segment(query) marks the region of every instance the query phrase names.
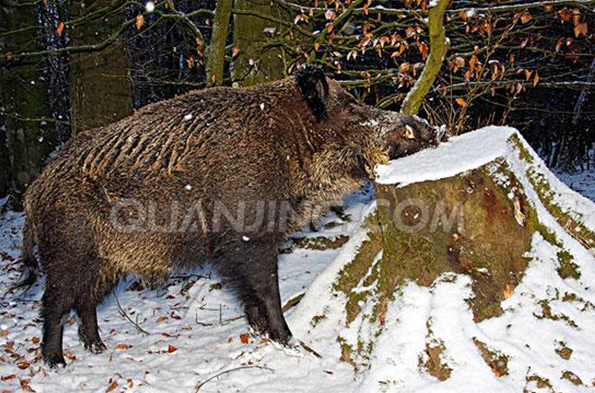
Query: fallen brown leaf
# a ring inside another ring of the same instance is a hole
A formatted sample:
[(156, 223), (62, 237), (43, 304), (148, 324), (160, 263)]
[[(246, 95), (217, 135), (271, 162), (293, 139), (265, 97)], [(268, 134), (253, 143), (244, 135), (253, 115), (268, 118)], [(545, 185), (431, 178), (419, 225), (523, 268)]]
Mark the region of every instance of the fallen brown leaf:
[(32, 393), (36, 393), (36, 391), (32, 388), (30, 387), (29, 382), (28, 380), (21, 379), (20, 381), (21, 389), (24, 391)]
[(18, 368), (22, 370), (24, 370), (28, 368), (29, 368), (30, 364), (29, 362), (25, 361), (18, 363)]
[(107, 387), (106, 392), (107, 393), (111, 392), (117, 388), (118, 386), (117, 382), (116, 381), (112, 381), (110, 385)]

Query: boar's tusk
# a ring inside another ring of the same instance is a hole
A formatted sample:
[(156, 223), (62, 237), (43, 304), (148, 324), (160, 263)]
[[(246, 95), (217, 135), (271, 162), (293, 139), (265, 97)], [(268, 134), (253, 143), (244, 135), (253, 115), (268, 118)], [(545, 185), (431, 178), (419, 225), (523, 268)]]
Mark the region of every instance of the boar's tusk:
[(440, 142), (448, 141), (448, 140), (450, 136), (447, 130), (446, 125), (442, 125), (438, 127), (434, 127), (436, 130), (436, 143), (440, 145)]
[(406, 130), (404, 136), (409, 139), (415, 139), (415, 133), (412, 127), (408, 125), (405, 126)]

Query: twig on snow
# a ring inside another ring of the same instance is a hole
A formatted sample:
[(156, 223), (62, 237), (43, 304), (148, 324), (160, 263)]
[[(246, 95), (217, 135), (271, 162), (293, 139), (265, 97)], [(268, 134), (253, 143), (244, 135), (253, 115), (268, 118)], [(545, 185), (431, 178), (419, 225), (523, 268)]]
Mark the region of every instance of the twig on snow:
[(116, 294), (114, 294), (114, 297), (116, 301), (118, 309), (119, 309), (120, 315), (130, 322), (137, 330), (139, 332), (147, 335), (151, 335), (152, 334), (148, 332), (142, 328), (138, 322), (138, 318), (137, 321), (133, 321), (122, 307), (120, 303)]
[(263, 366), (253, 365), (250, 365), (246, 366), (242, 366), (226, 370), (206, 379), (205, 381), (201, 382), (196, 385), (195, 392), (198, 392), (204, 385), (210, 381), (223, 375), (228, 373), (244, 369), (256, 368), (269, 371), (272, 373), (275, 373), (275, 370), (271, 368)]

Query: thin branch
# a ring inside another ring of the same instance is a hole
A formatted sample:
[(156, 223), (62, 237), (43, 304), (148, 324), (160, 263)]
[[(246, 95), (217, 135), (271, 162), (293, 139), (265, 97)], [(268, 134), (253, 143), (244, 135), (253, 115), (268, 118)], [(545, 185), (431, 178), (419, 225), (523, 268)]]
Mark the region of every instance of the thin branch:
[(122, 307), (120, 303), (116, 294), (114, 292), (114, 297), (116, 301), (117, 306), (121, 315), (122, 316), (132, 324), (139, 332), (147, 335), (151, 335), (151, 333), (150, 333), (145, 330), (139, 325), (138, 321), (133, 321)]
[[(450, 91), (464, 90), (471, 86), (495, 86), (506, 87), (512, 84), (521, 84), (524, 86), (533, 86), (533, 82), (529, 81), (519, 81), (511, 80), (509, 81), (484, 81), (466, 82), (453, 84), (446, 87)], [(540, 81), (536, 87), (569, 89), (595, 89), (595, 82), (583, 81), (572, 81), (550, 82), (546, 82)]]
[(488, 13), (518, 11), (522, 11), (534, 8), (538, 8), (548, 6), (585, 6), (595, 4), (595, 0), (555, 0), (551, 1), (536, 1), (529, 3), (522, 3), (504, 5), (483, 7), (472, 7), (453, 9), (446, 11), (450, 14), (455, 14), (464, 11), (464, 12), (471, 11), (482, 13)]
[(185, 23), (188, 28), (194, 36), (204, 42), (204, 37), (202, 33), (194, 23), (190, 19), (187, 15), (177, 10), (172, 0), (165, 0), (165, 3), (171, 11), (171, 14), (164, 14), (167, 15), (171, 15), (175, 17), (181, 18)]
[(271, 368), (263, 366), (254, 365), (250, 365), (248, 366), (242, 366), (226, 370), (206, 379), (206, 380), (197, 384), (195, 388), (195, 392), (198, 392), (204, 385), (212, 380), (221, 376), (232, 372), (241, 370), (246, 369), (250, 369), (255, 368), (269, 371), (274, 374), (275, 370)]
[(95, 51), (99, 51), (104, 49), (116, 41), (122, 34), (126, 28), (136, 23), (136, 20), (130, 20), (124, 23), (123, 23), (121, 27), (104, 41), (96, 44), (66, 47), (50, 50), (46, 50), (31, 52), (25, 52), (9, 55), (5, 54), (7, 62), (16, 59), (27, 57), (31, 57), (47, 55), (54, 55), (67, 52), (72, 53)]
[[(533, 8), (537, 8), (547, 6), (586, 6), (595, 4), (595, 0), (553, 0), (551, 1), (536, 1), (529, 3), (519, 3), (496, 6), (478, 7), (467, 7), (447, 10), (446, 14), (457, 14), (462, 11), (474, 11), (480, 13), (486, 13), (490, 12), (495, 13), (525, 10)], [(420, 16), (428, 13), (418, 9), (410, 8), (393, 8), (380, 5), (374, 7), (362, 8), (354, 8), (352, 11), (353, 14), (364, 14), (379, 13), (385, 15), (405, 15)], [(290, 8), (301, 11), (310, 10), (322, 13), (326, 12), (328, 8), (322, 7), (310, 7), (281, 0), (277, 1)]]
[(251, 10), (233, 9), (232, 12), (235, 15), (245, 15), (254, 16), (266, 20), (280, 24), (293, 29), (308, 37), (313, 37), (314, 35), (310, 32), (293, 23), (286, 20), (281, 19), (256, 11)]

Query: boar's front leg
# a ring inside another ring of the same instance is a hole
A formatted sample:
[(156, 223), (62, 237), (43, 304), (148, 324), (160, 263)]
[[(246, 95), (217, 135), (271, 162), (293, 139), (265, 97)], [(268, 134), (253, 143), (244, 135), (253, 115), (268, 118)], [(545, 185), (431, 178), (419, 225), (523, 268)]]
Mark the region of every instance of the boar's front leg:
[(239, 294), (244, 305), (248, 321), (251, 327), (259, 333), (266, 334), (270, 339), (287, 345), (292, 335), (283, 315), (279, 290), (277, 258), (278, 254), (277, 247), (277, 242), (272, 239), (253, 239), (243, 235), (242, 240), (233, 242), (226, 250), (219, 263), (221, 272)]
[(75, 305), (75, 310), (79, 318), (79, 337), (85, 349), (93, 353), (102, 353), (106, 348), (99, 335), (96, 308), (96, 302), (92, 300), (92, 296), (87, 295), (78, 300)]

